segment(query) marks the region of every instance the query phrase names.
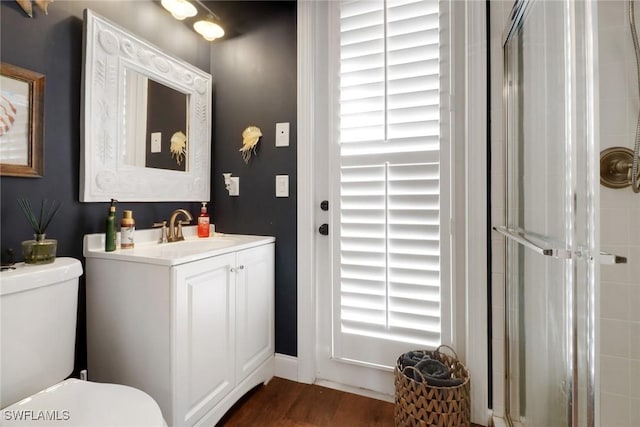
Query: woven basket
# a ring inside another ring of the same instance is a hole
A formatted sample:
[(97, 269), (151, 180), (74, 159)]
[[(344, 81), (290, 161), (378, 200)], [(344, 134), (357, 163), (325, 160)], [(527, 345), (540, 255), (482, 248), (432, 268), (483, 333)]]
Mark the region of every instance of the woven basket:
[[(395, 426), (400, 427), (408, 426), (441, 427), (470, 427), (470, 384), (468, 370), (458, 359), (454, 350), (447, 346), (441, 345), (434, 351), (418, 351), (444, 364), (450, 369), (453, 377), (465, 380), (461, 385), (450, 387), (438, 387), (429, 385), (425, 378), (421, 383), (403, 373), (410, 369), (417, 374), (422, 375), (418, 370), (410, 366), (406, 367), (402, 366), (402, 355), (398, 359), (394, 370), (395, 384)], [(442, 347), (448, 348), (454, 355), (453, 357), (441, 352)]]

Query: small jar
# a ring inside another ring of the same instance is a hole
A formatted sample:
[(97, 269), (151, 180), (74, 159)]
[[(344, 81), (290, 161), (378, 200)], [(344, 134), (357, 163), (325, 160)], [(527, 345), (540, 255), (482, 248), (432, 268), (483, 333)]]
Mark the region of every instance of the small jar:
[(22, 242), (22, 250), (25, 264), (47, 264), (55, 262), (57, 247), (57, 239), (46, 239), (46, 234), (34, 234), (34, 240), (27, 240)]
[(133, 248), (134, 246), (135, 221), (132, 215), (132, 210), (123, 210), (123, 217), (121, 221), (121, 249)]

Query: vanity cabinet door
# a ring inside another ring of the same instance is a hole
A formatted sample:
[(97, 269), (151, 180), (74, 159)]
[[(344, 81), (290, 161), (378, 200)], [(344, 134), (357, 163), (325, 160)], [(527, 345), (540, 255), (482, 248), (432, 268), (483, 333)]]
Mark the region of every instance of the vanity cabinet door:
[(274, 244), (270, 244), (237, 252), (237, 283), (236, 346), (237, 352), (236, 361), (237, 379), (238, 383), (244, 379), (262, 363), (274, 354)]
[(235, 326), (236, 275), (233, 271), (235, 266), (236, 254), (232, 253), (173, 267), (173, 286), (175, 298), (173, 322), (174, 332), (174, 363), (172, 367), (174, 374), (174, 426), (190, 426), (195, 423), (231, 391), (236, 383), (234, 366)]

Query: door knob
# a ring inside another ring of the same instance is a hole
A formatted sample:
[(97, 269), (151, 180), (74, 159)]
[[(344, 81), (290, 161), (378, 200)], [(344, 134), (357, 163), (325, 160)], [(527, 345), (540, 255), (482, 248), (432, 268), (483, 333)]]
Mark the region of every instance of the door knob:
[(329, 232), (329, 228), (328, 224), (325, 223), (320, 226), (318, 232), (319, 230), (319, 233), (326, 236)]

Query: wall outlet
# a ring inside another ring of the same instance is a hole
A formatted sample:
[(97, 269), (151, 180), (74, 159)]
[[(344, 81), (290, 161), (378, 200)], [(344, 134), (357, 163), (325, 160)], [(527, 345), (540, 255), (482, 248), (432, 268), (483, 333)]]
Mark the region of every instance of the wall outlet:
[(276, 197), (289, 197), (289, 176), (287, 175), (276, 175)]
[(275, 147), (282, 147), (289, 146), (289, 137), (290, 123), (286, 122), (284, 123), (276, 123), (276, 140)]
[(151, 133), (151, 153), (160, 153), (161, 151), (161, 141), (162, 133), (160, 132), (153, 132), (155, 133)]
[(239, 177), (231, 177), (230, 180), (229, 196), (239, 196)]

